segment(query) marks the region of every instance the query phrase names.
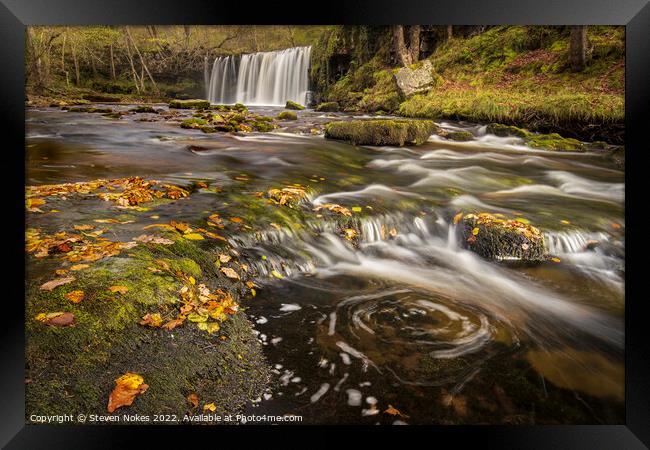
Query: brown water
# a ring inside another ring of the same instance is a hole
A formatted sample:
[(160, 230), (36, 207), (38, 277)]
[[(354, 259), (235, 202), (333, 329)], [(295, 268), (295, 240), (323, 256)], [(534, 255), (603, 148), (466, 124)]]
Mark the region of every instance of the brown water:
[[(46, 108), (27, 110), (27, 184), (54, 183), (136, 175), (182, 184), (205, 179), (222, 188), (220, 193), (202, 189), (185, 201), (158, 206), (136, 217), (136, 223), (120, 227), (113, 238), (127, 240), (140, 233), (143, 225), (171, 219), (197, 223), (213, 212), (242, 218), (247, 226), (228, 234), (230, 244), (240, 251), (257, 275), (258, 295), (245, 305), (276, 376), (271, 390), (248, 408), (255, 413), (302, 414), (306, 423), (623, 423), (624, 259), (624, 174), (600, 153), (555, 153), (526, 148), (519, 140), (486, 135), (481, 125), (442, 123), (445, 128), (470, 130), (477, 139), (462, 144), (434, 137), (424, 145), (411, 148), (357, 147), (324, 139), (310, 130), (334, 117), (301, 110), (298, 121), (275, 133), (232, 136), (180, 129), (175, 123), (137, 121), (155, 115), (137, 114), (114, 120), (97, 115)], [(544, 229), (548, 250), (561, 260), (533, 266), (489, 262), (461, 248), (451, 217), (459, 211), (495, 212), (523, 218)], [(310, 186), (312, 206), (330, 202), (361, 210), (353, 215), (361, 234), (357, 248), (337, 235), (332, 220), (303, 222), (288, 208), (269, 205), (249, 194), (290, 183)], [(56, 230), (102, 212), (102, 202), (68, 202), (55, 207), (61, 213), (30, 215), (28, 226)], [(384, 413), (390, 404), (404, 415)], [(586, 249), (589, 240), (600, 241), (596, 249)], [(36, 278), (41, 268), (35, 265), (29, 273)], [(278, 111), (258, 108), (263, 113), (272, 114)], [(283, 279), (270, 275), (274, 269)]]

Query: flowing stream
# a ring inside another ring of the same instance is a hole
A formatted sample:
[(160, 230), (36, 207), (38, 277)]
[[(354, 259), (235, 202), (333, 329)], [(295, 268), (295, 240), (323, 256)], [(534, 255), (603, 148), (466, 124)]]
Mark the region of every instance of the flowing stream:
[[(260, 286), (256, 297), (244, 304), (275, 373), (274, 387), (249, 409), (256, 414), (302, 414), (306, 423), (623, 423), (624, 390), (624, 173), (599, 153), (559, 153), (527, 148), (518, 138), (502, 138), (487, 134), (483, 125), (441, 122), (443, 129), (472, 131), (476, 140), (460, 143), (434, 137), (419, 147), (358, 147), (326, 139), (309, 131), (334, 117), (346, 119), (348, 115), (299, 111), (299, 120), (276, 132), (235, 135), (205, 134), (159, 120), (139, 121), (143, 114), (129, 115), (118, 121), (94, 115), (44, 108), (27, 111), (27, 184), (42, 184), (139, 175), (181, 184), (200, 179), (222, 187), (220, 193), (201, 190), (182, 202), (163, 205), (124, 226), (120, 240), (139, 234), (143, 225), (172, 219), (197, 223), (211, 213), (242, 217), (247, 227), (228, 233), (229, 244), (242, 254)], [(458, 212), (493, 212), (524, 218), (544, 230), (548, 251), (559, 260), (533, 265), (492, 262), (464, 249), (451, 218)], [(217, 59), (212, 69), (209, 98), (216, 102), (284, 103), (287, 98), (304, 103), (306, 87), (292, 82), (291, 93), (273, 79), (284, 69), (287, 58), (308, 58), (309, 48)], [(328, 216), (306, 222), (297, 222), (288, 207), (268, 205), (252, 194), (294, 182), (310, 187), (309, 207), (335, 202), (356, 211), (350, 220), (360, 232), (355, 245), (340, 236), (341, 221)], [(90, 205), (36, 217), (31, 225), (59, 229), (98, 212)], [(274, 114), (279, 110), (260, 106), (259, 113)], [(389, 405), (402, 414), (384, 413)], [(237, 89), (221, 89), (236, 81)]]
[(213, 103), (226, 104), (243, 103), (247, 105), (269, 105), (284, 106), (287, 100), (297, 102), (303, 105), (307, 104), (308, 81), (308, 73), (311, 51), (311, 47), (296, 47), (278, 51), (256, 53), (223, 57), (216, 57), (210, 71), (206, 62), (205, 76), (207, 99)]

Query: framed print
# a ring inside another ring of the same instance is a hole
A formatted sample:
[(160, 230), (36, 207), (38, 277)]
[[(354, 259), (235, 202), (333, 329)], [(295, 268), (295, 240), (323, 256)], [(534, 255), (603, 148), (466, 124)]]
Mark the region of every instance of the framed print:
[(345, 426), (377, 426), (378, 436), (432, 432), (467, 442), (498, 442), (506, 448), (642, 448), (649, 442), (643, 264), (645, 228), (633, 199), (643, 202), (650, 7), (642, 0), (615, 5), (584, 1), (547, 5), (510, 1), (472, 2), (362, 2), (315, 5), (321, 14), (308, 14), (303, 5), (264, 6), (258, 9), (200, 2), (189, 7), (173, 3), (31, 2), (3, 1), (1, 36), (4, 62), (2, 96), (7, 154), (5, 207), (7, 271), (3, 345), (3, 444), (10, 448), (86, 448), (123, 446), (137, 433), (166, 440), (174, 433), (232, 432), (252, 427), (264, 435), (277, 425), (300, 431)]

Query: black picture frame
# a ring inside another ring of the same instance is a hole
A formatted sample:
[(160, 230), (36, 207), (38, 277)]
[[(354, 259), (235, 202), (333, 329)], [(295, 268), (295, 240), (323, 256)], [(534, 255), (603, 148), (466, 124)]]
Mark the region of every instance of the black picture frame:
[[(647, 124), (650, 99), (650, 0), (546, 0), (496, 0), (477, 2), (466, 0), (416, 1), (364, 0), (309, 3), (288, 0), (263, 4), (198, 0), (183, 2), (168, 0), (129, 1), (125, 0), (0, 0), (0, 112), (4, 129), (1, 139), (4, 144), (2, 177), (4, 181), (2, 254), (5, 264), (0, 327), (0, 349), (2, 361), (0, 390), (0, 445), (11, 448), (115, 448), (135, 442), (135, 434), (155, 445), (154, 441), (170, 443), (189, 431), (196, 435), (224, 433), (223, 427), (194, 427), (50, 426), (25, 424), (24, 350), (24, 285), (20, 281), (25, 275), (23, 239), (25, 226), (24, 217), (24, 134), (25, 121), (24, 64), (25, 27), (29, 25), (156, 24), (459, 24), (467, 25), (522, 24), (566, 25), (577, 24), (626, 25), (626, 261), (626, 407), (625, 426), (480, 426), (404, 427), (369, 429), (358, 435), (363, 439), (370, 435), (383, 436), (388, 433), (404, 442), (415, 428), (421, 442), (439, 446), (443, 439), (454, 444), (471, 442), (502, 448), (616, 448), (635, 449), (650, 446), (650, 363), (650, 342), (645, 331), (647, 325), (643, 279), (646, 264), (641, 258), (648, 253), (642, 213), (646, 189), (642, 170), (648, 170), (644, 160), (648, 152)], [(228, 427), (228, 432), (238, 432), (242, 438), (265, 435), (272, 426), (248, 434), (246, 427)], [(326, 439), (330, 432), (318, 427), (301, 427), (316, 430)], [(332, 438), (330, 445), (343, 444)], [(227, 445), (221, 440), (214, 445)]]

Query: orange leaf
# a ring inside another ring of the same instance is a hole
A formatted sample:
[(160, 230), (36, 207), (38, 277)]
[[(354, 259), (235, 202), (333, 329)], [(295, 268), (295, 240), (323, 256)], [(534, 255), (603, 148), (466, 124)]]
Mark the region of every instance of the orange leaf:
[(41, 291), (42, 290), (51, 291), (55, 288), (62, 285), (67, 284), (75, 280), (76, 278), (71, 276), (70, 277), (60, 278), (49, 281), (40, 286)]
[(166, 329), (170, 331), (179, 326), (183, 324), (184, 320), (184, 319), (179, 318), (168, 321), (166, 324), (162, 325), (162, 328)]
[(145, 384), (142, 376), (132, 373), (127, 373), (115, 380), (115, 387), (110, 395), (107, 409), (110, 414), (118, 408), (131, 405), (137, 395), (146, 392), (149, 386)]
[(64, 295), (64, 297), (73, 303), (79, 303), (84, 299), (85, 295), (83, 291), (79, 290), (74, 290)]
[(190, 402), (194, 408), (197, 408), (199, 403), (199, 399), (196, 393), (190, 393), (187, 397), (188, 402)]
[(154, 327), (160, 327), (162, 323), (162, 319), (159, 313), (153, 313), (155, 314), (147, 313), (142, 319), (139, 323), (140, 325)]

